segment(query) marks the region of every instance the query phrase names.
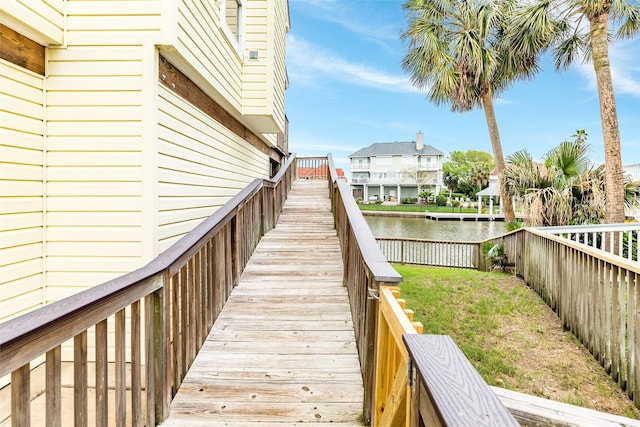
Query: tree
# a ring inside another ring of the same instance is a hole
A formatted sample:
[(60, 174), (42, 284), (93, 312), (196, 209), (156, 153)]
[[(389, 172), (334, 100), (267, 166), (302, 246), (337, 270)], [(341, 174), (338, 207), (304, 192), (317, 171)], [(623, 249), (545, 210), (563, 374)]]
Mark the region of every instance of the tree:
[[(492, 146), (497, 174), (501, 174), (505, 166), (501, 143), (492, 98), (508, 87), (515, 79), (531, 77), (538, 68), (535, 55), (521, 55), (518, 51), (511, 49), (506, 38), (506, 26), (515, 8), (517, 0), (407, 0), (403, 7), (407, 11), (408, 25), (400, 37), (407, 43), (407, 51), (402, 62), (403, 69), (411, 73), (411, 81), (419, 88), (428, 90), (429, 98), (435, 105), (450, 104), (453, 112), (466, 112), (478, 107), (484, 110)], [(503, 185), (501, 190), (507, 222), (514, 222), (515, 216), (507, 188)]]
[(417, 186), (417, 194), (419, 195), (422, 191), (422, 187), (426, 186), (431, 181), (434, 179), (434, 175), (432, 171), (422, 170), (416, 167), (412, 168), (407, 168), (403, 170), (404, 176), (412, 182), (415, 182)]
[[(521, 197), (528, 215), (528, 224), (536, 226), (574, 225), (598, 223), (604, 218), (609, 198), (605, 190), (605, 179), (606, 171), (604, 165), (595, 166), (589, 161), (588, 154), (590, 146), (586, 141), (586, 133), (574, 135), (574, 141), (564, 141), (544, 155), (544, 163), (535, 163), (530, 154), (525, 150), (514, 153), (507, 158), (508, 164), (504, 173), (504, 178), (508, 183), (513, 195)], [(628, 183), (625, 201), (631, 206), (637, 206), (639, 202), (635, 195), (640, 190), (639, 183)]]
[(524, 5), (513, 16), (508, 37), (513, 48), (523, 53), (524, 57), (537, 56), (552, 48), (556, 70), (565, 70), (577, 59), (592, 60), (598, 88), (606, 164), (605, 185), (608, 200), (605, 219), (607, 223), (624, 222), (624, 203), (625, 195), (620, 145), (620, 138), (608, 50), (610, 20), (613, 27), (617, 27), (616, 38), (630, 38), (640, 31), (640, 5), (623, 0), (535, 0)]
[(527, 224), (535, 226), (549, 226), (598, 223), (604, 213), (605, 195), (603, 181), (604, 166), (591, 167), (587, 157), (589, 144), (576, 140), (564, 142), (544, 155), (544, 163), (535, 163), (530, 154), (525, 150), (514, 153), (507, 158), (508, 164), (503, 177), (508, 183), (513, 195), (521, 197), (528, 216)]
[(477, 192), (487, 185), (490, 173), (495, 167), (492, 155), (484, 151), (468, 150), (466, 152), (458, 151), (453, 151), (449, 154), (449, 158), (443, 165), (443, 176), (454, 175), (457, 177), (456, 185), (452, 190), (465, 194), (469, 197), (474, 197)]

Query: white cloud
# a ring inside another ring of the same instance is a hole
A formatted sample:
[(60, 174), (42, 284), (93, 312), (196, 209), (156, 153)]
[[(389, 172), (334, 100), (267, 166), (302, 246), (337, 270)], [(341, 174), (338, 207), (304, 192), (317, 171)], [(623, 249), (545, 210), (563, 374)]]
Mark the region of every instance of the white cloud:
[(288, 71), (298, 82), (302, 81), (311, 84), (317, 83), (319, 79), (326, 78), (377, 89), (394, 92), (419, 92), (412, 85), (408, 77), (403, 75), (388, 74), (365, 65), (351, 62), (320, 47), (313, 45), (290, 34), (287, 38), (287, 63)]
[(348, 2), (336, 0), (293, 0), (289, 3), (299, 3), (303, 5), (300, 10), (309, 15), (313, 15), (315, 19), (322, 20), (342, 27), (360, 37), (377, 44), (392, 53), (399, 39), (399, 28), (389, 22), (386, 16), (365, 15), (364, 12), (370, 12), (378, 8), (359, 7), (357, 2)]
[[(628, 40), (624, 41), (616, 41), (609, 47), (609, 54), (613, 84), (616, 94), (630, 95), (636, 97), (640, 97), (640, 56), (640, 42), (637, 40)], [(586, 63), (576, 63), (576, 68), (587, 81), (591, 91), (597, 92), (597, 87), (595, 73), (592, 62)]]

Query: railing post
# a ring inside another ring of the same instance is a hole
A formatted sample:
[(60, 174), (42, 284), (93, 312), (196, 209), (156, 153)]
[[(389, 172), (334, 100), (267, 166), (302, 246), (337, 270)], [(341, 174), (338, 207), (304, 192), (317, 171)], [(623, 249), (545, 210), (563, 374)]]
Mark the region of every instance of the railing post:
[(162, 287), (153, 293), (153, 299), (154, 350), (155, 402), (155, 418), (157, 423), (163, 422), (168, 417), (170, 408), (171, 394), (170, 390), (172, 377), (169, 364), (168, 347), (169, 335), (167, 290), (170, 278), (169, 274), (169, 270), (165, 270), (158, 279), (162, 281)]

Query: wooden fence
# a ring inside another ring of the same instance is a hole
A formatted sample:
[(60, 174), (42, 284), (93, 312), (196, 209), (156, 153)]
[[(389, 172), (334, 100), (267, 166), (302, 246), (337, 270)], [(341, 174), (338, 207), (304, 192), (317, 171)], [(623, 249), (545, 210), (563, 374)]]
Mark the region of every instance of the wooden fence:
[(380, 238), (375, 238), (381, 250), (390, 262), (436, 266), (478, 269), (480, 264), (480, 250), (481, 242), (465, 242), (443, 241), (416, 239), (402, 238)]
[(535, 290), (558, 315), (565, 326), (579, 339), (634, 402), (635, 406), (640, 407), (640, 264), (538, 229), (527, 228), (516, 231), (504, 237), (506, 254), (515, 260), (517, 273), (531, 288)]
[[(11, 421), (13, 426), (29, 426), (31, 422), (31, 361), (44, 355), (46, 360), (46, 418), (48, 426), (61, 426), (62, 344), (69, 340), (73, 341), (73, 396), (74, 420), (65, 420), (64, 425), (87, 426), (90, 416), (99, 427), (109, 424), (141, 426), (163, 421), (168, 414), (170, 403), (198, 351), (262, 235), (275, 226), (295, 174), (293, 166), (296, 157), (292, 157), (273, 180), (256, 180), (187, 235), (162, 254), (140, 269), (39, 309), (0, 324), (0, 377), (11, 374)], [(89, 405), (89, 365), (95, 369), (95, 404)], [(115, 370), (110, 382), (108, 366), (112, 357)], [(115, 355), (109, 356), (110, 346), (115, 347)], [(111, 383), (116, 387), (113, 392), (108, 391)], [(109, 403), (110, 394), (115, 401)]]

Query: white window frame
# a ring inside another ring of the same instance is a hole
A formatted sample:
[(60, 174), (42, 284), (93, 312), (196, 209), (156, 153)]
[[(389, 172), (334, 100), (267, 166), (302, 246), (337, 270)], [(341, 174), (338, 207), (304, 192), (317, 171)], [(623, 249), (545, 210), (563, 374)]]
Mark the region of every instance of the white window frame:
[[(220, 27), (223, 32), (241, 58), (244, 58), (243, 50), (244, 46), (244, 36), (245, 10), (243, 0), (218, 0), (219, 12), (221, 25)], [(237, 34), (234, 34), (227, 22), (226, 13), (227, 2), (235, 2), (237, 5), (237, 25), (236, 23)]]

